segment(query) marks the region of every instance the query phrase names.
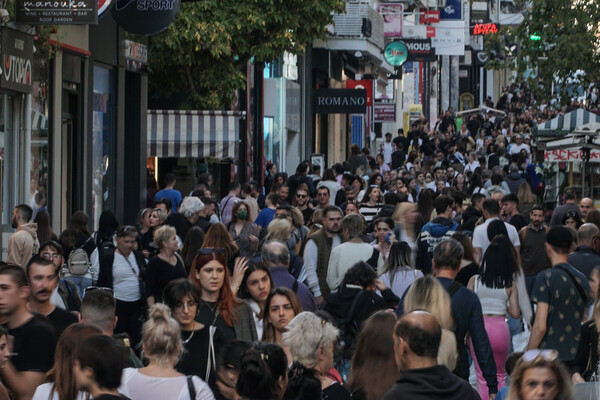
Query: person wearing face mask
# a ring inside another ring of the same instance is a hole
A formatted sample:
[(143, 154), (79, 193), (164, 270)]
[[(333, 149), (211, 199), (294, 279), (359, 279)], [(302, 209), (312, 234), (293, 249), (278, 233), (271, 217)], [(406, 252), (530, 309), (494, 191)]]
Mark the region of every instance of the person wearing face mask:
[(232, 238), (238, 247), (240, 256), (245, 257), (250, 257), (255, 253), (258, 244), (259, 228), (249, 217), (249, 209), (245, 201), (239, 201), (233, 206), (232, 213), (232, 219), (228, 226), (228, 230)]

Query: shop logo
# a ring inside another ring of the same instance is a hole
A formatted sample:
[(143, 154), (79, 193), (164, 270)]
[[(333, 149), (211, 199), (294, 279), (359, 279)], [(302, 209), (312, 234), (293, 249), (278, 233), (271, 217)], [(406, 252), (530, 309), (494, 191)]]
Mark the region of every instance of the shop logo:
[(401, 41), (395, 41), (389, 43), (386, 47), (384, 51), (384, 57), (387, 62), (391, 65), (395, 67), (401, 66), (407, 60), (408, 56), (408, 50), (406, 45)]
[(174, 0), (117, 0), (116, 7), (117, 10), (122, 10), (126, 8), (133, 2), (137, 2), (137, 10), (142, 11), (150, 10), (153, 11), (164, 11), (173, 10), (174, 4)]
[(31, 79), (31, 60), (24, 58), (12, 55), (8, 55), (4, 54), (4, 76), (7, 81), (13, 82), (19, 84), (30, 86), (32, 84)]

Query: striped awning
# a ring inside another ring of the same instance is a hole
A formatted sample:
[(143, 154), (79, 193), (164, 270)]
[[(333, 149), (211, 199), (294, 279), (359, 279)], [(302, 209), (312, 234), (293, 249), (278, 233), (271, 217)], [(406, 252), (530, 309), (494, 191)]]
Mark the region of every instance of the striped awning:
[(186, 157), (198, 158), (237, 159), (238, 155), (238, 149), (240, 118), (246, 113), (230, 111), (178, 110), (148, 110), (147, 120), (148, 130), (147, 134), (148, 156), (185, 158)]
[(574, 131), (575, 129), (583, 126), (583, 125), (595, 122), (600, 122), (600, 116), (583, 109), (578, 109), (557, 117), (533, 128), (533, 134), (536, 136), (562, 136)]

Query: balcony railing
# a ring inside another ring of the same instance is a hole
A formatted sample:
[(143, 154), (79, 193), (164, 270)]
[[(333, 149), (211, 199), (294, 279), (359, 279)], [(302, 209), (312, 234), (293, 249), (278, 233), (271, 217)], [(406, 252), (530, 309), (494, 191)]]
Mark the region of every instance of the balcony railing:
[(365, 39), (380, 49), (384, 48), (383, 18), (373, 7), (370, 2), (360, 1), (358, 2), (346, 2), (346, 14), (336, 14), (333, 19), (334, 21), (333, 36), (337, 38), (360, 39)]

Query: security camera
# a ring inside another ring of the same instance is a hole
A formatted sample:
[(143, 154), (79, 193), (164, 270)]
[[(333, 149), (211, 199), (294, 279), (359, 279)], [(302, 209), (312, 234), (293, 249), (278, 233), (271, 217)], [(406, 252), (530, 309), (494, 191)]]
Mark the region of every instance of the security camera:
[(0, 20), (3, 24), (8, 22), (10, 20), (10, 16), (8, 11), (4, 8), (0, 8)]

